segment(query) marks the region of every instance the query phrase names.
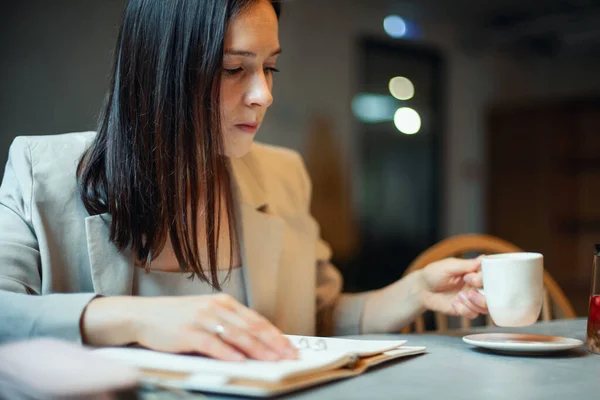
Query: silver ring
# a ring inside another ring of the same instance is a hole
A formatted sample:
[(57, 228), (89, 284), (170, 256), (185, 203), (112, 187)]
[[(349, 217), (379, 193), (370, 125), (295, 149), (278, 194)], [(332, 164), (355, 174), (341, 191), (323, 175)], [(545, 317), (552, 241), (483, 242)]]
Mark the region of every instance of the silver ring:
[(219, 324), (218, 324), (214, 326), (213, 331), (214, 334), (220, 337), (225, 333), (225, 328), (223, 325)]

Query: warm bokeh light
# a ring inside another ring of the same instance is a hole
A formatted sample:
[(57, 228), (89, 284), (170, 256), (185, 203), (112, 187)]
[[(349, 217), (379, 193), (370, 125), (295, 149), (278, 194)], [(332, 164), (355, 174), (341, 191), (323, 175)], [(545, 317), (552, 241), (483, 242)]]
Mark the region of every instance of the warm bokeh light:
[(398, 76), (391, 79), (389, 83), (389, 89), (391, 94), (396, 98), (400, 100), (407, 100), (412, 99), (415, 93), (415, 89), (413, 83), (409, 79), (405, 77)]
[(404, 37), (407, 31), (407, 27), (406, 23), (403, 18), (396, 15), (392, 15), (384, 18), (384, 29), (388, 35), (394, 38), (399, 38)]
[(394, 116), (394, 122), (397, 129), (401, 132), (408, 135), (416, 134), (420, 130), (421, 126), (421, 118), (417, 111), (411, 108), (407, 107), (402, 107), (397, 110)]

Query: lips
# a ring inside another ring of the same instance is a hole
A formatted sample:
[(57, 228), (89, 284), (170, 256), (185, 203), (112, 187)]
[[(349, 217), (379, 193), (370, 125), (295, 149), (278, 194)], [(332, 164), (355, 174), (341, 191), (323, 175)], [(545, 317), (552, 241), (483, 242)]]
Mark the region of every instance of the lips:
[(255, 123), (245, 123), (241, 124), (236, 124), (235, 126), (240, 130), (246, 133), (251, 133), (251, 134), (255, 133), (258, 129), (259, 128), (259, 124)]

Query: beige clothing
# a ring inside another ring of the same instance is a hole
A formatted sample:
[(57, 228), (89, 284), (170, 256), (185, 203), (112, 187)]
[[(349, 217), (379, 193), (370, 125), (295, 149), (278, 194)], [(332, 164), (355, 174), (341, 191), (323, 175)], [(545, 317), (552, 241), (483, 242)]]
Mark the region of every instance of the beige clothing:
[[(188, 296), (209, 295), (219, 293), (212, 286), (195, 277), (190, 280), (190, 273), (179, 272), (149, 271), (147, 274), (144, 268), (134, 268), (132, 294), (136, 296), (150, 297), (161, 296)], [(228, 277), (228, 270), (221, 270), (217, 271), (218, 280), (221, 285), (221, 292), (229, 295), (242, 304), (247, 305), (247, 300), (244, 283), (243, 268), (238, 267), (232, 269), (231, 273)]]
[[(109, 214), (89, 216), (82, 203), (77, 188), (76, 167), (81, 156), (94, 139), (94, 131), (60, 135), (19, 137), (13, 142), (0, 191), (0, 341), (38, 336), (52, 336), (81, 342), (79, 322), (86, 305), (97, 295), (133, 295), (134, 263), (132, 251), (119, 252), (109, 240)], [(340, 296), (342, 282), (340, 273), (329, 262), (330, 250), (319, 238), (319, 228), (309, 211), (311, 184), (300, 155), (292, 151), (256, 143), (245, 157), (231, 161), (237, 195), (236, 200), (239, 212), (242, 259), (246, 270), (245, 289), (248, 305), (269, 319), (287, 334), (317, 334), (317, 313), (333, 317), (333, 334), (359, 334), (360, 318), (366, 294)]]

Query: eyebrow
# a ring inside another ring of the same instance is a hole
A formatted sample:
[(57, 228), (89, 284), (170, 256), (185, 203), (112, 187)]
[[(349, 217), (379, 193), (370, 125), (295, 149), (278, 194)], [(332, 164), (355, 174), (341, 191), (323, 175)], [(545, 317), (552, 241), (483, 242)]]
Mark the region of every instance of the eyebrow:
[[(249, 51), (239, 50), (234, 49), (230, 49), (225, 51), (225, 55), (236, 56), (250, 57), (253, 58), (257, 57), (257, 54), (253, 52)], [(268, 56), (269, 58), (278, 55), (282, 53), (281, 47), (273, 52)]]

